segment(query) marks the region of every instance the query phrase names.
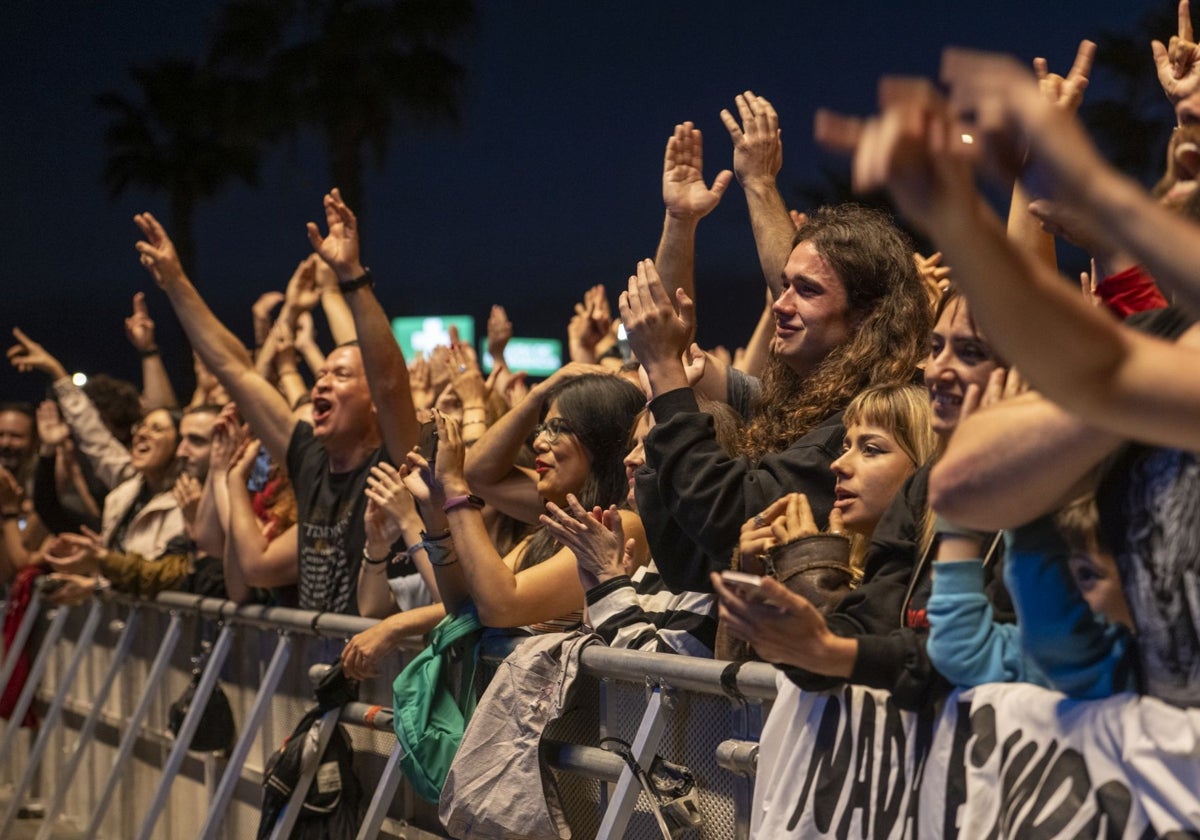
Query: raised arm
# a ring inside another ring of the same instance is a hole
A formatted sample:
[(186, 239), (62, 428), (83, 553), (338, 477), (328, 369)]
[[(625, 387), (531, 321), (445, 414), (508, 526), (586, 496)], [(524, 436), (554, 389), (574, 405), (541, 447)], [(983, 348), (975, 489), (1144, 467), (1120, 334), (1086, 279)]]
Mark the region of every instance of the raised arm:
[[(1095, 43), (1085, 40), (1080, 43), (1074, 63), (1065, 77), (1049, 71), (1046, 59), (1040, 57), (1034, 59), (1034, 68), (1042, 94), (1050, 101), (1073, 116), (1078, 110), (1088, 83), (1096, 48)], [(1030, 211), (1030, 196), (1020, 178), (1014, 181), (1008, 221), (1008, 234), (1010, 239), (1056, 270), (1057, 264), (1054, 237), (1042, 227), (1039, 218)]]
[(1176, 35), (1171, 37), (1167, 45), (1157, 40), (1152, 41), (1152, 52), (1159, 80), (1165, 94), (1172, 105), (1178, 109), (1179, 104), (1200, 91), (1200, 47), (1194, 39), (1189, 0), (1178, 0), (1178, 30)]
[(77, 438), (80, 452), (89, 459), (97, 478), (108, 488), (112, 488), (132, 475), (129, 452), (112, 434), (104, 423), (91, 399), (73, 382), (60, 362), (18, 328), (14, 328), (13, 334), (19, 343), (8, 350), (8, 359), (21, 372), (37, 370), (49, 376), (63, 417)]
[(558, 384), (570, 378), (588, 373), (605, 373), (604, 368), (570, 363), (530, 390), (529, 394), (495, 422), (475, 442), (467, 454), (464, 480), (498, 510), (523, 522), (535, 523), (544, 510), (536, 485), (538, 479), (533, 471), (515, 465), (516, 459), (540, 419), (548, 393)]
[[(1108, 194), (1091, 185), (1103, 181), (1118, 185), (1123, 180), (1099, 160), (1080, 128), (1040, 95), (1032, 78), (1013, 59), (949, 50), (943, 63), (943, 77), (951, 83), (955, 105), (988, 117), (990, 122), (974, 127), (977, 145), (962, 142), (964, 132), (928, 83), (885, 79), (881, 87), (882, 117), (856, 129), (859, 152), (854, 163), (855, 189), (868, 190), (885, 184), (907, 217), (929, 233), (953, 266), (983, 332), (1037, 389), (1073, 412), (1114, 433), (1158, 444), (1200, 449), (1200, 430), (1190, 421), (1200, 407), (1200, 380), (1175, 373), (1200, 363), (1200, 353), (1143, 336), (1119, 325), (1109, 314), (1088, 304), (1048, 267), (1014, 248), (975, 188), (970, 159), (982, 147), (989, 164), (1011, 173), (1022, 161), (1010, 131), (1017, 124), (1030, 141), (1030, 155), (1024, 171), (1057, 199)], [(1171, 217), (1153, 234), (1156, 242), (1170, 242), (1179, 258), (1200, 242), (1200, 236), (1180, 219)], [(1127, 212), (1126, 226), (1143, 224), (1149, 213), (1121, 200)], [(1169, 223), (1185, 225), (1182, 237), (1174, 238)], [(834, 134), (846, 126), (823, 126)]]
[(321, 260), (316, 264), (316, 280), (320, 295), (320, 301), (329, 327), (332, 340), (336, 346), (355, 341), (357, 337), (353, 315), (339, 286), (337, 276), (328, 264)]
[(131, 316), (125, 320), (126, 336), (141, 358), (142, 376), (142, 402), (145, 411), (161, 408), (173, 409), (178, 407), (178, 401), (155, 340), (155, 325), (149, 314), (144, 293), (138, 292), (133, 296)]
[(368, 383), (387, 451), (397, 457), (411, 449), (418, 441), (418, 426), (409, 384), (408, 368), (387, 316), (373, 292), (373, 279), (360, 262), (358, 228), (356, 218), (335, 187), (324, 199), (327, 233), (323, 238), (315, 223), (308, 223), (308, 235), (314, 250), (334, 271), (352, 314)]
[(668, 140), (665, 153), (662, 186), (666, 214), (655, 261), (660, 266), (664, 281), (670, 290), (681, 289), (691, 298), (695, 297), (694, 267), (696, 231), (699, 221), (716, 207), (732, 179), (730, 170), (719, 171), (710, 188), (704, 182), (702, 133), (689, 121), (676, 126), (673, 134)]
[(279, 587), (297, 583), (299, 578), (297, 525), (294, 525), (275, 538), (270, 540), (265, 536), (254, 513), (247, 480), (260, 447), (258, 441), (250, 441), (238, 454), (228, 473), (229, 522), (226, 528), (225, 557), (224, 567), (227, 591), (231, 600), (241, 603), (249, 598), (249, 587)]
[(1034, 392), (980, 410), (961, 420), (941, 460), (934, 466), (930, 480), (930, 504), (948, 519), (965, 526), (988, 531), (1014, 527), (1057, 509), (1070, 498), (1091, 470), (1120, 445), (1122, 438), (1094, 427)]
[(782, 290), (782, 274), (792, 248), (792, 242), (796, 229), (778, 189), (776, 179), (782, 165), (782, 143), (777, 114), (769, 101), (748, 90), (734, 98), (741, 125), (726, 108), (720, 115), (734, 145), (734, 171), (746, 195), (752, 228), (764, 277), (773, 295), (778, 296)]
[(159, 222), (148, 212), (134, 217), (145, 238), (136, 245), (141, 261), (167, 295), (193, 348), (205, 365), (217, 378), (241, 408), (242, 412), (275, 460), (284, 463), (294, 421), (285, 400), (274, 387), (255, 371), (247, 349), (214, 314), (186, 276), (172, 242)]
[(438, 412), (439, 447), (436, 461), (432, 468), (416, 453), (410, 454), (410, 463), (428, 487), (428, 493), (416, 494), (428, 530), (450, 535), (430, 548), (430, 560), (437, 575), (439, 591), (447, 612), (458, 612), (469, 599), (474, 603), (484, 624), (495, 627), (515, 627), (558, 618), (584, 606), (584, 593), (578, 579), (574, 555), (565, 548), (535, 566), (514, 574), (511, 558), (502, 558), (491, 541), (480, 510), (471, 503), (452, 504), (446, 511), (447, 500), (461, 501), (470, 491), (461, 473), (464, 448), (458, 423)]
[(214, 557), (225, 557), (225, 526), (229, 521), (229, 508), (227, 483), (229, 470), (237, 451), (248, 434), (248, 430), (240, 424), (234, 403), (228, 403), (213, 426), (209, 468), (196, 514), (195, 539), (199, 552)]

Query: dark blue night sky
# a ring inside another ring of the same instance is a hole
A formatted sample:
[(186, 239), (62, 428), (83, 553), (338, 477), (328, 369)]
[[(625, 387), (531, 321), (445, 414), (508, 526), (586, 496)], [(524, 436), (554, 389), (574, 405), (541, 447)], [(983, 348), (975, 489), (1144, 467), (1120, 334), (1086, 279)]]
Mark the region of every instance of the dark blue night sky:
[[(458, 50), (469, 69), (469, 91), (461, 129), (396, 138), (384, 169), (368, 171), (363, 243), (383, 303), (392, 315), (464, 312), (483, 318), (492, 302), (506, 304), (519, 335), (563, 336), (572, 304), (593, 282), (607, 283), (612, 299), (639, 258), (652, 255), (661, 225), (660, 176), (663, 145), (675, 122), (691, 119), (705, 132), (707, 176), (731, 164), (730, 145), (717, 113), (746, 87), (771, 99), (782, 117), (785, 157), (781, 185), (786, 191), (815, 177), (820, 156), (810, 142), (812, 114), (819, 105), (856, 113), (870, 112), (877, 78), (886, 71), (933, 75), (942, 45), (954, 43), (1049, 57), (1052, 69), (1066, 71), (1079, 38), (1130, 28), (1155, 2), (1098, 3), (1093, 0), (995, 3), (804, 3), (800, 2), (668, 3), (620, 1), (593, 4), (480, 2), (475, 35)], [(217, 1), (202, 0), (186, 5), (79, 1), (60, 4), (17, 3), (6, 9), (1, 58), (5, 82), (2, 157), (4, 306), (0, 327), (21, 326), (61, 357), (68, 368), (136, 377), (137, 356), (124, 340), (122, 324), (132, 293), (146, 289), (169, 365), (183, 371), (183, 354), (168, 306), (135, 259), (133, 213), (147, 208), (166, 219), (165, 197), (134, 192), (110, 202), (101, 181), (104, 119), (93, 103), (94, 94), (111, 89), (133, 94), (127, 66), (167, 56), (201, 56)], [(232, 188), (199, 209), (197, 231), (198, 283), (220, 317), (248, 338), (250, 304), (260, 291), (281, 287), (308, 249), (303, 222), (317, 218), (328, 178), (321, 145), (310, 137), (268, 155), (258, 189)], [(702, 343), (741, 343), (754, 326), (762, 288), (743, 198), (735, 183), (718, 209), (701, 225), (698, 266)], [(5, 365), (0, 377), (0, 398), (36, 398), (46, 385), (35, 377), (18, 377)]]

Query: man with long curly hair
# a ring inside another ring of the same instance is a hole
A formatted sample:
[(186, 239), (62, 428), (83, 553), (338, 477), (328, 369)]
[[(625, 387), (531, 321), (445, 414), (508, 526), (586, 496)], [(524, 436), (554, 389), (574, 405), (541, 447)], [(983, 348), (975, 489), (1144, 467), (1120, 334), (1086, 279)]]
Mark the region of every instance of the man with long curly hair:
[(776, 324), (771, 356), (761, 381), (728, 370), (727, 399), (747, 420), (737, 455), (726, 454), (716, 442), (711, 418), (699, 410), (681, 359), (692, 329), (692, 301), (679, 291), (673, 305), (649, 260), (642, 264), (622, 300), (622, 315), (631, 345), (648, 376), (656, 425), (645, 441), (647, 464), (636, 477), (638, 500), (655, 560), (672, 589), (709, 590), (708, 572), (727, 568), (743, 522), (789, 491), (806, 493), (818, 522), (825, 522), (833, 505), (834, 478), (829, 465), (842, 452), (842, 411), (856, 393), (871, 385), (909, 382), (926, 351), (932, 322), (928, 298), (914, 264), (911, 245), (885, 214), (853, 204), (820, 209), (796, 231), (773, 308)]

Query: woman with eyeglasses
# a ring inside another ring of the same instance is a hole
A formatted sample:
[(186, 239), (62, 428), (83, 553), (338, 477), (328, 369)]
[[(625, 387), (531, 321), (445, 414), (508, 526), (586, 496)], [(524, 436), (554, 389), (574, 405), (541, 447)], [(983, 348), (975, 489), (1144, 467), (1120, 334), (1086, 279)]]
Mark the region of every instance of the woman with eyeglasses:
[[(475, 603), (482, 624), (495, 627), (529, 626), (536, 630), (564, 629), (578, 622), (585, 598), (574, 554), (541, 528), (502, 558), (490, 540), (480, 510), (484, 501), (520, 521), (537, 524), (549, 501), (565, 507), (571, 493), (589, 510), (624, 504), (628, 486), (623, 461), (635, 419), (644, 406), (645, 396), (632, 384), (618, 376), (596, 373), (597, 367), (572, 364), (530, 390), (529, 395), (488, 429), (472, 448), (466, 465), (461, 424), (439, 413), (437, 456), (433, 465), (417, 452), (409, 454), (407, 483), (417, 500), (426, 527), (425, 540), (446, 611), (455, 613), (469, 600)], [(638, 516), (627, 510), (620, 512), (625, 535), (636, 541), (635, 559), (643, 563), (647, 555), (644, 534)], [(527, 442), (533, 449), (533, 469), (517, 465)]]

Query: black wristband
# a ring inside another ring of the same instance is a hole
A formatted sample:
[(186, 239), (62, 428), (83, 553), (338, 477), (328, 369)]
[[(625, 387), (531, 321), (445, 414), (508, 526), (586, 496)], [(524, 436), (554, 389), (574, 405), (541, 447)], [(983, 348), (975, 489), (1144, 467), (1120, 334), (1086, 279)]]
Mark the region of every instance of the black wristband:
[(160, 351), (157, 346), (153, 346), (138, 351), (141, 358), (148, 358), (160, 355)]
[(344, 294), (352, 292), (364, 287), (373, 287), (373, 277), (369, 268), (363, 268), (363, 274), (356, 278), (344, 281), (339, 279), (338, 283), (339, 289)]

